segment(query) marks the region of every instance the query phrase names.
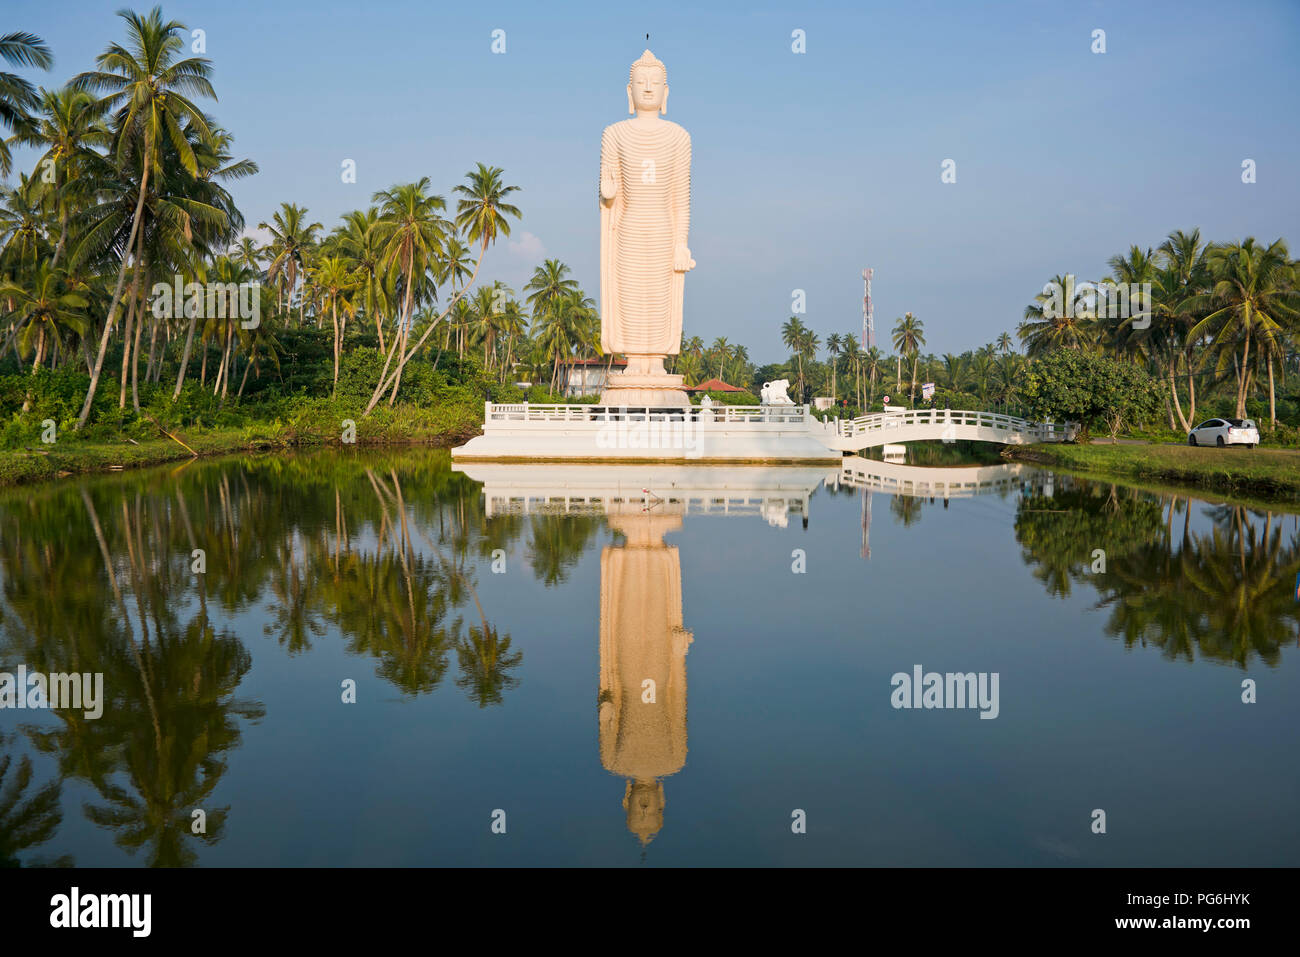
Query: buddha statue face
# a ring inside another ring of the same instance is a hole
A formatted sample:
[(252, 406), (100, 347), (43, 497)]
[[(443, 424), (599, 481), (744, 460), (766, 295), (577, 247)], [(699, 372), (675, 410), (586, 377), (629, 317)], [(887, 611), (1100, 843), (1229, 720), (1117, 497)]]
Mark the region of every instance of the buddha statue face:
[(628, 87), (629, 113), (643, 112), (652, 114), (666, 112), (666, 103), (668, 90), (665, 67), (647, 50), (640, 59), (632, 65)]

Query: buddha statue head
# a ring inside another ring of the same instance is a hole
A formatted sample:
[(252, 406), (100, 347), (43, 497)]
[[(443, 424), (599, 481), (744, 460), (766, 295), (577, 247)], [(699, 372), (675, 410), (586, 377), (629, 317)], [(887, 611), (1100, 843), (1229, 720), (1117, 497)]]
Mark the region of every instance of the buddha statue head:
[(632, 63), (627, 91), (629, 114), (635, 114), (639, 112), (666, 114), (666, 104), (668, 96), (668, 87), (665, 65), (647, 49), (638, 60)]
[(629, 779), (626, 784), (623, 805), (625, 810), (628, 829), (638, 837), (643, 846), (649, 843), (663, 826), (665, 798), (662, 783), (655, 780)]

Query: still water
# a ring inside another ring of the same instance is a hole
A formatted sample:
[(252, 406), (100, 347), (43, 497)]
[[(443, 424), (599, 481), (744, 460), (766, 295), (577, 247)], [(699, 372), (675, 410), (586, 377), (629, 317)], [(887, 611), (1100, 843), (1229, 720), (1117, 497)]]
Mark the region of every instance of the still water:
[[(846, 458), (844, 468), (453, 465), (444, 451), (213, 460), (8, 492), (0, 497), (0, 674), (102, 674), (102, 716), (66, 707), (0, 710), (0, 863), (118, 865), (1271, 865), (1300, 865), (1300, 647), (1300, 532), (1294, 510), (1217, 502), (1071, 478), (1013, 464), (940, 470)], [(997, 708), (899, 708), (895, 674), (996, 675)]]

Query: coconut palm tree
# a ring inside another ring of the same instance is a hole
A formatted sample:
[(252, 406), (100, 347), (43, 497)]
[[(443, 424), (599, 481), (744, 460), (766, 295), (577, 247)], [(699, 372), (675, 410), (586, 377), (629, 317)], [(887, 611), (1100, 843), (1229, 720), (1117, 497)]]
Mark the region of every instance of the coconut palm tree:
[(535, 268), (533, 275), (524, 288), (528, 293), (526, 301), (535, 320), (545, 320), (564, 298), (580, 287), (577, 280), (570, 277), (570, 267), (556, 259), (546, 259), (542, 265)]
[[(1210, 275), (1207, 257), (1208, 247), (1203, 244), (1199, 227), (1189, 232), (1177, 230), (1170, 234), (1158, 250), (1172, 279), (1168, 276), (1162, 277), (1155, 304), (1158, 316), (1176, 331), (1181, 341), (1179, 352), (1187, 378), (1188, 400), (1187, 422), (1196, 422), (1196, 378), (1193, 364), (1194, 340), (1189, 339), (1188, 332), (1204, 316), (1187, 312), (1184, 308), (1188, 297), (1208, 289)], [(1175, 387), (1171, 386), (1174, 391), (1174, 402), (1179, 403)]]
[[(498, 237), (510, 235), (509, 217), (517, 219), (522, 215), (518, 208), (506, 202), (505, 198), (520, 189), (503, 183), (504, 170), (478, 163), (477, 168), (466, 173), (467, 183), (455, 187), (453, 191), (459, 195), (455, 217), (455, 228), (471, 243), (479, 242), (479, 255), (465, 288), (472, 285), (488, 249)], [(451, 302), (442, 314), (429, 323), (419, 341), (409, 351), (405, 351), (406, 333), (402, 338), (403, 353), (399, 358), (399, 364), (392, 374), (393, 390), (389, 404), (395, 399), (400, 382), (402, 368), (422, 346), (437, 325), (447, 314), (451, 307), (463, 294), (463, 289), (452, 297)], [(366, 410), (368, 415), (385, 388), (384, 375), (381, 373), (381, 383)]]
[(1076, 309), (1074, 300), (1076, 284), (1074, 274), (1057, 274), (1047, 286), (1056, 292), (1043, 291), (1036, 295), (1033, 302), (1025, 308), (1023, 322), (1019, 325), (1017, 333), (1029, 356), (1038, 356), (1058, 348), (1082, 349), (1091, 346), (1095, 339), (1093, 317), (1085, 310)]
[[(0, 126), (20, 135), (31, 119), (28, 111), (38, 106), (37, 92), (29, 82), (16, 74), (0, 71)], [(21, 31), (15, 31), (0, 36), (0, 60), (15, 66), (30, 67), (47, 70), (53, 65), (52, 53), (42, 39), (33, 34)], [(12, 170), (12, 157), (8, 142), (0, 136), (0, 175), (6, 175)]]
[(868, 408), (874, 405), (874, 392), (877, 378), (885, 362), (885, 358), (877, 346), (871, 346), (862, 354), (861, 365), (868, 378), (869, 384)]
[[(351, 294), (360, 286), (360, 280), (356, 272), (342, 256), (334, 255), (321, 258), (312, 270), (313, 283), (322, 291), (331, 315), (333, 326), (333, 394), (337, 394), (337, 389), (342, 343), (345, 332), (347, 319), (351, 315), (355, 315), (356, 307)], [(343, 312), (343, 324), (339, 320), (340, 307)]]
[(808, 331), (799, 318), (792, 315), (782, 326), (782, 341), (796, 359), (798, 368), (799, 390), (801, 397), (803, 392), (803, 361), (806, 339)]
[[(905, 355), (910, 355), (913, 363), (912, 379), (909, 402), (914, 402), (916, 381), (916, 368), (919, 349), (925, 342), (923, 331), (924, 323), (908, 311), (903, 318), (899, 319), (892, 332), (892, 342), (899, 355), (899, 375), (901, 381), (901, 358)], [(901, 390), (901, 382), (895, 387)]]
[(21, 330), (18, 341), (20, 351), (26, 353), (34, 345), (33, 374), (41, 367), (48, 345), (51, 369), (59, 349), (64, 345), (68, 331), (82, 335), (88, 326), (84, 313), (87, 303), (85, 296), (66, 290), (65, 272), (43, 261), (24, 283), (0, 283), (0, 298), (11, 300), (15, 305), (13, 312)]
[(42, 151), (36, 163), (40, 181), (57, 208), (59, 236), (50, 265), (57, 266), (65, 250), (70, 217), (75, 206), (91, 201), (96, 171), (103, 159), (96, 149), (109, 146), (110, 134), (103, 120), (103, 106), (90, 93), (70, 87), (57, 90), (40, 90), (37, 114), (26, 128), (15, 135), (12, 140)]
[(712, 345), (711, 350), (718, 362), (718, 378), (725, 381), (725, 366), (727, 362), (732, 356), (733, 347), (725, 337), (718, 337)]
[(1251, 348), (1282, 334), (1285, 327), (1295, 322), (1300, 310), (1300, 293), (1295, 284), (1295, 273), (1284, 241), (1280, 238), (1265, 248), (1249, 236), (1246, 240), (1212, 248), (1208, 258), (1214, 285), (1208, 292), (1189, 297), (1184, 304), (1184, 311), (1210, 310), (1189, 332), (1189, 339), (1209, 334), (1221, 370), (1232, 364), (1236, 385), (1236, 418), (1246, 417), (1246, 399), (1252, 381)]
[(74, 88), (106, 92), (99, 103), (112, 114), (113, 154), (119, 169), (140, 169), (137, 201), (129, 234), (119, 248), (121, 258), (116, 282), (84, 404), (74, 429), (81, 429), (89, 416), (125, 280), (127, 265), (135, 250), (151, 174), (160, 164), (165, 146), (171, 145), (177, 162), (193, 177), (198, 173), (198, 159), (182, 125), (191, 126), (204, 135), (210, 135), (207, 117), (187, 96), (191, 94), (217, 99), (210, 82), (210, 60), (194, 57), (179, 59), (189, 30), (179, 21), (164, 21), (159, 6), (145, 16), (125, 10), (118, 13), (127, 24), (127, 44), (112, 43), (96, 60), (97, 70), (80, 74), (71, 81)]
[(826, 345), (830, 360), (832, 380), (832, 401), (838, 401), (837, 382), (837, 375), (840, 357), (843, 351), (843, 341), (840, 335), (834, 333), (827, 337)]
[(395, 354), (399, 361), (391, 379), (392, 391), (388, 401), (391, 406), (399, 389), (406, 345), (409, 335), (416, 289), (429, 269), (436, 266), (437, 256), (452, 225), (437, 214), (446, 209), (445, 197), (429, 193), (430, 179), (424, 176), (418, 182), (398, 185), (374, 194), (373, 201), (381, 205), (377, 237), (381, 247), (380, 268), (401, 281), (404, 290), (402, 313), (376, 389), (366, 410), (367, 415), (378, 402), (389, 385), (389, 369)]
[(287, 311), (290, 299), (299, 279), (305, 272), (308, 252), (315, 243), (315, 234), (324, 227), (319, 222), (307, 223), (308, 212), (306, 208), (282, 201), (280, 210), (274, 213), (271, 222), (260, 222), (259, 228), (267, 230), (271, 237), (267, 247), (269, 257), (266, 272), (269, 281), (276, 284), (281, 292), (282, 309)]
[(1001, 354), (1006, 355), (1010, 353), (1014, 345), (1011, 335), (1004, 331), (997, 336), (996, 347)]

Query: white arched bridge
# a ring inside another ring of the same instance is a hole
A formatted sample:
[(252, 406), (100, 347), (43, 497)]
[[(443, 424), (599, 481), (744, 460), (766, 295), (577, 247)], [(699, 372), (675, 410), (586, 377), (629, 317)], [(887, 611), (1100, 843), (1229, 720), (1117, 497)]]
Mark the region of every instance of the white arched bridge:
[(834, 420), (825, 424), (834, 430), (823, 439), (830, 447), (845, 453), (883, 445), (923, 441), (974, 441), (1001, 444), (1024, 444), (1073, 440), (1078, 428), (1072, 424), (1034, 423), (1020, 418), (990, 412), (938, 409), (919, 410), (893, 410), (846, 420)]

